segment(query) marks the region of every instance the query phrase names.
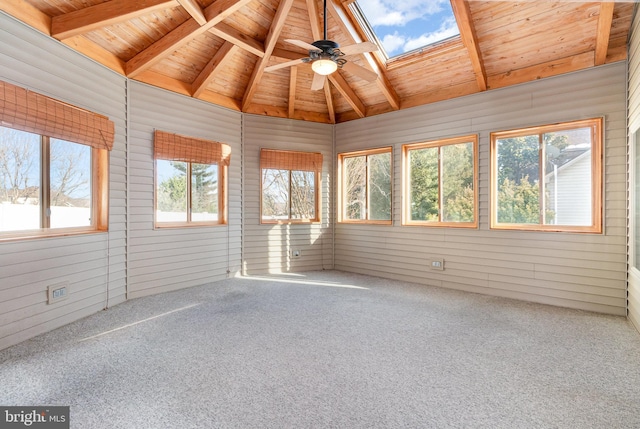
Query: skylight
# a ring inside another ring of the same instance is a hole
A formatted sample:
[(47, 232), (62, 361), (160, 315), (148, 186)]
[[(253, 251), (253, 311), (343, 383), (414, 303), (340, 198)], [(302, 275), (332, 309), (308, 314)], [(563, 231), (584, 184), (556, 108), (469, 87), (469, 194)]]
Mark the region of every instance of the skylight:
[(407, 0), (403, 1), (391, 0), (358, 0), (351, 4), (356, 16), (362, 19), (361, 26), (378, 40), (388, 59), (432, 45), (458, 35), (459, 31), (449, 0)]

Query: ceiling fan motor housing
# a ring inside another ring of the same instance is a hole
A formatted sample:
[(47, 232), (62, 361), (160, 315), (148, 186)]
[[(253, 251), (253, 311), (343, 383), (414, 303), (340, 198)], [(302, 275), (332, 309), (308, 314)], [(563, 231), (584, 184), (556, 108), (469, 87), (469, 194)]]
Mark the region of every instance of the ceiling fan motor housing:
[(339, 44), (333, 41), (329, 40), (320, 40), (310, 43), (322, 51), (320, 52), (314, 50), (309, 52), (309, 56), (312, 61), (319, 59), (328, 59), (333, 61), (337, 63), (340, 68), (347, 61), (338, 57), (345, 56), (339, 49)]

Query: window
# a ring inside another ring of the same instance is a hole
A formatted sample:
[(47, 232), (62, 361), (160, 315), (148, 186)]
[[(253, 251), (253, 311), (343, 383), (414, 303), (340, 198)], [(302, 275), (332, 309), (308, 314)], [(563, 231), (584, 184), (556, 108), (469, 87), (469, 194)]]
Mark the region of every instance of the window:
[(154, 153), (156, 160), (156, 199), (155, 222), (157, 227), (197, 226), (222, 224), (226, 223), (226, 209), (225, 204), (227, 168), (230, 161), (230, 150), (229, 146), (216, 142), (177, 135), (156, 130), (154, 141)]
[(477, 136), (467, 136), (433, 142), (403, 145), (404, 173), (404, 225), (415, 225), (469, 227), (477, 227)]
[(602, 119), (598, 118), (491, 134), (491, 163), (492, 167), (491, 202), (491, 227), (498, 229), (514, 229), (585, 232), (601, 233), (602, 229)]
[(349, 9), (362, 30), (371, 40), (375, 40), (386, 59), (393, 58), (412, 52), (418, 52), (452, 38), (460, 34), (451, 3), (447, 0), (420, 2), (402, 2), (387, 0), (373, 2), (357, 0), (349, 3)]
[(4, 82), (0, 82), (0, 98), (3, 102), (0, 108), (0, 120), (4, 126), (0, 126), (0, 239), (63, 235), (108, 230), (108, 151), (112, 147), (114, 135), (114, 124), (104, 117)]
[(390, 147), (381, 149), (339, 154), (340, 181), (340, 222), (358, 222), (391, 224), (392, 214), (392, 149)]
[(260, 159), (261, 169), (261, 223), (288, 222), (316, 222), (320, 221), (319, 206), (319, 199), (320, 179), (322, 168), (322, 154), (314, 153), (261, 149)]

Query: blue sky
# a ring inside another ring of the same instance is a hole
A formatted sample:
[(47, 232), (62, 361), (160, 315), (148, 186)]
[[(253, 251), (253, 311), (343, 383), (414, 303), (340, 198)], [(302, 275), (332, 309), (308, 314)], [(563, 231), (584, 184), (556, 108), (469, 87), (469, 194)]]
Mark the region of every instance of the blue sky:
[(357, 3), (380, 41), (389, 57), (393, 57), (409, 51), (429, 45), (459, 34), (458, 28), (455, 21), (449, 0), (406, 0), (402, 1), (386, 0), (358, 0)]

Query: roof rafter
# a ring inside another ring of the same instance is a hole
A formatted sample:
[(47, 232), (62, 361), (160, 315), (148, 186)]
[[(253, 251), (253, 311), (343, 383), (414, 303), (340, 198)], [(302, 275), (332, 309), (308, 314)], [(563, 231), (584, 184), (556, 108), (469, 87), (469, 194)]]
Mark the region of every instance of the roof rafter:
[(469, 6), (466, 0), (451, 0), (451, 4), (455, 18), (459, 28), (462, 41), (467, 49), (480, 91), (487, 91), (487, 76), (482, 58), (478, 41)]
[(199, 25), (197, 21), (192, 18), (186, 21), (147, 48), (140, 52), (126, 63), (127, 76), (132, 77), (148, 69), (160, 61), (174, 52), (179, 48), (210, 29), (252, 1), (250, 0), (217, 0), (206, 8), (204, 12), (207, 21), (205, 25)]
[(266, 38), (265, 43), (265, 53), (255, 66), (244, 95), (242, 105), (242, 110), (245, 111), (251, 102), (256, 91), (259, 83), (264, 73), (264, 70), (275, 47), (278, 38), (284, 26), (285, 21), (293, 4), (294, 0), (282, 0), (277, 10)]
[[(376, 57), (369, 53), (362, 53), (369, 66), (378, 74), (378, 79), (375, 81), (378, 87), (382, 92), (388, 102), (395, 111), (401, 109), (401, 101), (384, 72), (384, 65), (379, 63)], [(328, 11), (341, 28), (345, 35), (347, 35), (356, 43), (361, 43), (363, 39), (354, 26), (350, 17), (348, 17), (353, 15), (348, 11), (347, 6), (338, 6), (333, 2), (336, 0), (328, 0), (327, 5)]]
[(335, 107), (334, 107), (332, 94), (330, 89), (330, 85), (328, 80), (326, 80), (324, 86), (324, 92), (327, 103), (327, 106), (329, 118), (330, 123), (335, 124), (336, 122)]
[(251, 38), (232, 27), (224, 23), (220, 23), (208, 30), (213, 34), (259, 57), (263, 57), (265, 53), (264, 45), (263, 43)]
[(366, 109), (364, 105), (339, 72), (336, 72), (328, 76), (329, 79), (336, 88), (347, 101), (351, 106), (360, 118), (364, 118), (366, 115)]
[(204, 12), (196, 0), (177, 0), (178, 2), (193, 19), (201, 25), (205, 25), (207, 21), (206, 16), (205, 18)]
[(60, 40), (69, 38), (95, 30), (102, 27), (126, 21), (152, 12), (158, 10), (174, 7), (178, 4), (176, 0), (143, 0), (132, 2), (129, 0), (112, 0), (107, 2), (91, 6), (61, 15), (52, 18), (51, 27), (51, 36)]
[(600, 12), (598, 22), (595, 52), (595, 64), (596, 66), (605, 64), (607, 55), (613, 17), (615, 4), (614, 2), (601, 2), (600, 7)]
[(203, 69), (195, 80), (191, 84), (193, 97), (199, 97), (209, 84), (214, 78), (217, 72), (219, 72), (239, 48), (235, 45), (229, 42), (225, 42), (219, 49), (213, 57)]

